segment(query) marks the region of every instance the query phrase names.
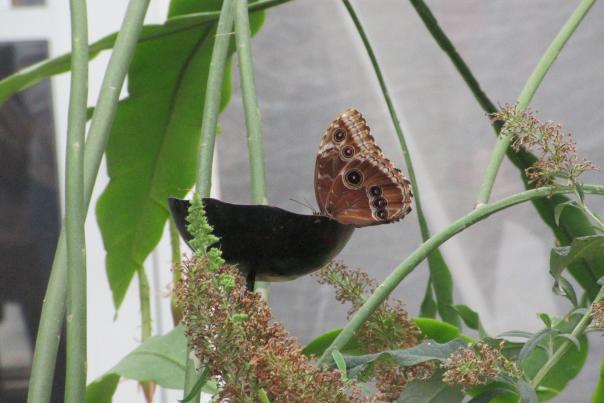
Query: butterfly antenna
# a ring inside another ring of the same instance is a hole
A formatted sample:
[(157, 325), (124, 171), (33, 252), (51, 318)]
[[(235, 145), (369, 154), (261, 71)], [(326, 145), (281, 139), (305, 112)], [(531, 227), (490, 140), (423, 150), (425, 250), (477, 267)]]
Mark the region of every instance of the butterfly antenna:
[(292, 198), (288, 199), (309, 209), (314, 213), (315, 213), (314, 207), (313, 209), (309, 204), (301, 202)]

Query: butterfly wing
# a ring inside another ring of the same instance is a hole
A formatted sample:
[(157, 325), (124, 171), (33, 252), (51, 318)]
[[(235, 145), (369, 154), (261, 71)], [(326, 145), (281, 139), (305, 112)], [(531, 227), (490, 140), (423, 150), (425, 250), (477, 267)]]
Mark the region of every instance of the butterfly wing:
[(398, 221), (411, 211), (412, 192), (410, 183), (396, 167), (386, 158), (375, 143), (361, 114), (354, 110), (348, 110), (335, 120), (326, 132), (321, 143), (316, 161), (315, 188), (318, 204), (322, 213), (344, 224), (352, 224), (358, 227), (374, 225)]

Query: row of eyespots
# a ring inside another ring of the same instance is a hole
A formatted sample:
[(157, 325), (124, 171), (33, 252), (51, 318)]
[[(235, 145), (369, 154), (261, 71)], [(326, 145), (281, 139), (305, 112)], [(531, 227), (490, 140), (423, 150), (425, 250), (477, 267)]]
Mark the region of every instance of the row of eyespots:
[(380, 186), (374, 185), (368, 189), (368, 193), (370, 197), (370, 202), (371, 206), (377, 210), (375, 214), (379, 219), (384, 220), (388, 219), (388, 214), (386, 208), (388, 204), (387, 200), (382, 196), (382, 190)]

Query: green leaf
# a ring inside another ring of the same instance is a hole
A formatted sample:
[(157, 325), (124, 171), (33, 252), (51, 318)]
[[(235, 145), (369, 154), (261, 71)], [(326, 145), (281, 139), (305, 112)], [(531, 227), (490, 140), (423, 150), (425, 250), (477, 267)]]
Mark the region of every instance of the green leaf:
[[(565, 387), (568, 382), (577, 376), (584, 364), (588, 354), (588, 342), (586, 336), (578, 338), (580, 345), (580, 350), (573, 348), (569, 349), (562, 357), (558, 363), (550, 370), (548, 374), (541, 383), (537, 393), (541, 401), (553, 398)], [(544, 348), (539, 348), (533, 350), (525, 360), (521, 362), (521, 366), (528, 379), (532, 379), (535, 375), (548, 359), (548, 355)], [(554, 329), (558, 330), (560, 334), (569, 333), (576, 325), (580, 318), (573, 316), (569, 320), (565, 320), (556, 325)], [(562, 343), (567, 341), (567, 339), (555, 337), (553, 341), (554, 348), (556, 348)]]
[(573, 343), (577, 350), (580, 350), (581, 348), (580, 342), (579, 341), (576, 337), (571, 334), (567, 333), (560, 333), (562, 334), (558, 334), (554, 337), (559, 338), (564, 338), (568, 340)]
[[(160, 240), (168, 216), (167, 197), (183, 197), (193, 185), (195, 174), (204, 96), (215, 31), (215, 22), (209, 22), (194, 29), (138, 44), (128, 75), (128, 97), (120, 102), (106, 152), (110, 182), (97, 203), (97, 216), (107, 254), (106, 261), (107, 271), (115, 306), (119, 308), (135, 272), (141, 269), (144, 261)], [(183, 9), (189, 12), (214, 11), (219, 10), (220, 1), (183, 1), (171, 3), (181, 5), (171, 9), (171, 16)], [(253, 33), (258, 30), (263, 20), (263, 11), (251, 14), (250, 23)], [(226, 104), (230, 95), (230, 74), (226, 74), (223, 84), (222, 109)]]
[(188, 395), (178, 402), (185, 403), (190, 401), (196, 397), (201, 391), (203, 387), (207, 382), (207, 378), (208, 372), (207, 368), (203, 368), (200, 372), (198, 379), (193, 387), (190, 391)]
[[(555, 247), (551, 250), (550, 257), (550, 273), (556, 281), (556, 287), (557, 287), (564, 268), (569, 267), (580, 259), (587, 261), (594, 261), (604, 257), (604, 235), (591, 235), (582, 237), (575, 238), (569, 246)], [(594, 284), (599, 276), (592, 279)]]
[(458, 388), (454, 388), (446, 384), (442, 380), (442, 371), (438, 371), (429, 380), (415, 380), (408, 384), (399, 397), (397, 402), (402, 403), (458, 403), (462, 402), (464, 395)]
[(451, 273), (440, 251), (436, 249), (429, 254), (427, 258), (430, 272), (430, 280), (436, 301), (437, 310), (443, 321), (459, 327), (460, 323), (459, 317), (453, 307), (453, 282)]
[(371, 364), (378, 361), (390, 359), (398, 364), (402, 366), (412, 366), (426, 361), (435, 360), (443, 362), (452, 354), (459, 349), (466, 346), (467, 342), (460, 338), (442, 344), (430, 341), (408, 349), (390, 350), (379, 353), (355, 356), (344, 356), (345, 361), (350, 377), (353, 377), (362, 372)]
[(344, 357), (341, 352), (337, 350), (333, 350), (332, 353), (332, 357), (338, 369), (342, 374), (344, 376), (346, 376), (347, 372), (347, 368), (346, 363)]
[(458, 304), (453, 306), (466, 325), (469, 329), (478, 330), (480, 338), (488, 337), (484, 329), (480, 320), (478, 313), (467, 306), (462, 304)]
[[(63, 55), (34, 64), (0, 80), (0, 106), (12, 95), (17, 92), (26, 89), (51, 76), (70, 71), (71, 53)], [(169, 19), (162, 25), (147, 25), (143, 27), (139, 40), (139, 44), (144, 42), (151, 41), (167, 36), (180, 34), (184, 31), (194, 31), (199, 29), (207, 23), (217, 21), (219, 13), (215, 11), (207, 12), (193, 13), (186, 15), (179, 15)], [(89, 45), (89, 59), (91, 60), (103, 51), (113, 48), (118, 33), (112, 33)], [(250, 10), (260, 10), (281, 4), (292, 0), (262, 0), (250, 4)]]
[(125, 357), (114, 367), (102, 376), (88, 385), (86, 393), (86, 401), (90, 403), (105, 402), (110, 402), (117, 386), (120, 377), (141, 381), (151, 381), (165, 388), (181, 389), (184, 381), (185, 370), (186, 342), (183, 326), (179, 325), (170, 332), (162, 336), (152, 336)]
[(420, 329), (424, 337), (435, 341), (439, 343), (445, 343), (457, 338), (462, 338), (468, 342), (473, 342), (472, 339), (462, 334), (459, 328), (450, 324), (435, 319), (427, 318), (414, 318), (413, 321)]
[(573, 286), (567, 279), (560, 275), (557, 280), (557, 284), (553, 285), (553, 290), (556, 294), (561, 295), (568, 299), (572, 303), (574, 307), (577, 307), (579, 303), (578, 302), (577, 296)]
[[(302, 353), (307, 356), (321, 356), (324, 352), (331, 344), (342, 330), (341, 328), (329, 331), (317, 337), (307, 344)], [(357, 338), (353, 337), (340, 352), (351, 355), (361, 353), (359, 347)]]
[(521, 349), (518, 355), (518, 361), (520, 362), (527, 358), (530, 353), (535, 349), (544, 338), (552, 336), (560, 332), (558, 329), (546, 328), (532, 335), (527, 341)]
[(518, 380), (515, 384), (518, 393), (521, 399), (521, 403), (538, 403), (539, 400), (535, 391), (532, 386), (527, 383), (526, 381), (522, 380)]
[(592, 398), (592, 403), (600, 403), (604, 402), (604, 360), (603, 360), (601, 365), (599, 381), (594, 391)]
[(435, 318), (437, 310), (436, 305), (433, 294), (431, 279), (429, 278), (427, 282), (426, 290), (420, 308), (420, 316), (422, 317)]
[(511, 391), (504, 388), (495, 388), (491, 389), (488, 389), (474, 397), (466, 403), (488, 403), (496, 397), (501, 396), (512, 395), (516, 395)]
[(569, 200), (569, 201), (556, 205), (554, 211), (554, 219), (555, 223), (559, 226), (560, 217), (563, 211), (566, 207), (571, 207), (578, 208), (578, 207), (575, 201), (573, 201)]
[(552, 323), (551, 319), (548, 314), (544, 313), (539, 313), (539, 317), (548, 329), (552, 327)]

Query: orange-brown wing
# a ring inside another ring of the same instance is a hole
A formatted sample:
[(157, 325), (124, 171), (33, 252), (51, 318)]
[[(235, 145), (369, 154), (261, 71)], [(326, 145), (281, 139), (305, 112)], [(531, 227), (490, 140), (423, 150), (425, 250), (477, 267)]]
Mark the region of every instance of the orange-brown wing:
[(326, 199), (337, 177), (348, 163), (362, 152), (377, 153), (381, 154), (381, 150), (376, 145), (364, 118), (359, 112), (353, 109), (348, 109), (332, 122), (325, 132), (319, 147), (315, 167), (315, 192), (320, 211), (325, 214)]
[(411, 211), (412, 192), (410, 183), (392, 163), (381, 155), (366, 152), (362, 152), (346, 165), (336, 178), (329, 192), (326, 197), (325, 214), (344, 224), (350, 224), (360, 227), (388, 223), (398, 221)]

